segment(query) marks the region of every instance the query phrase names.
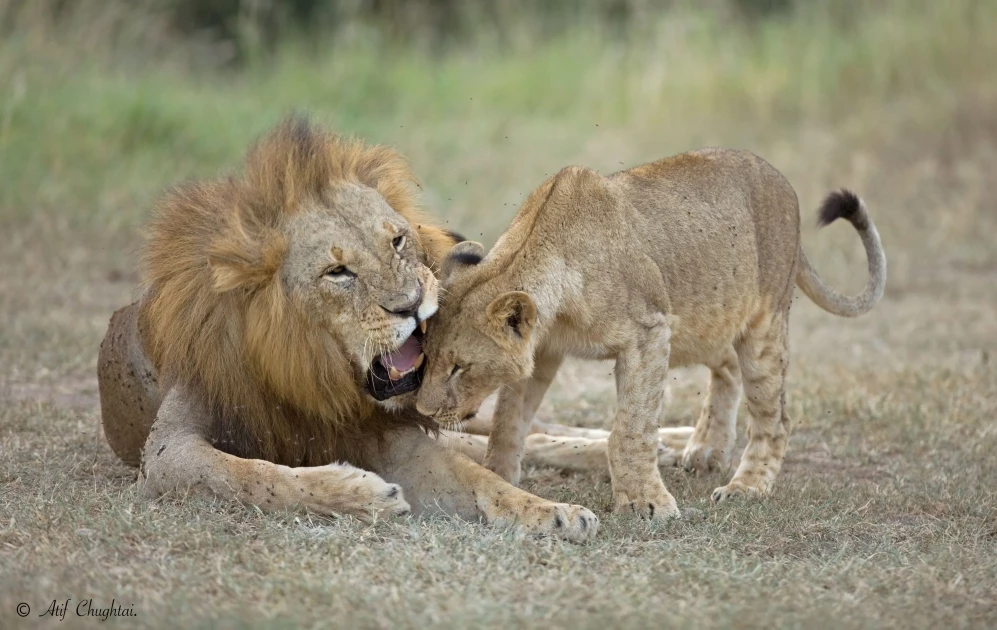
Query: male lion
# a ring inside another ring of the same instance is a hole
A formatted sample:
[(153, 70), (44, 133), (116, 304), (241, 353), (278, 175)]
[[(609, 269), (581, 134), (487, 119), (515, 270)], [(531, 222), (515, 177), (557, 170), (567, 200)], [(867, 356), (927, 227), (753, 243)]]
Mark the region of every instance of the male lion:
[(808, 262), (801, 245), (799, 205), (793, 188), (775, 168), (751, 153), (708, 148), (662, 160), (605, 177), (587, 168), (566, 168), (534, 190), (487, 258), (478, 243), (466, 242), (454, 247), (443, 262), (444, 302), (441, 312), (430, 322), (426, 350), (429, 367), (418, 395), (417, 410), (445, 425), (473, 416), (484, 398), (501, 386), (484, 464), (514, 484), (518, 482), (525, 435), (538, 406), (565, 355), (614, 360), (619, 406), (608, 443), (615, 509), (663, 519), (679, 514), (674, 499), (664, 486), (656, 464), (657, 428), (668, 367), (702, 363), (712, 368), (709, 396), (684, 456), (687, 469), (730, 465), (742, 375), (752, 419), (746, 450), (732, 481), (712, 494), (717, 501), (737, 493), (769, 493), (782, 463), (791, 425), (785, 409), (785, 375), (788, 364), (788, 319), (794, 284), (826, 311), (852, 317), (868, 311), (882, 296), (887, 266), (879, 237), (861, 201), (847, 190), (829, 196), (819, 212), (821, 225), (844, 217), (859, 231), (868, 257), (870, 278), (866, 290), (856, 298), (843, 297), (824, 284)]
[(162, 198), (150, 223), (142, 254), (143, 294), (139, 301), (115, 313), (101, 348), (98, 371), (104, 432), (118, 456), (134, 465), (141, 461), (139, 484), (153, 496), (176, 489), (236, 499), (269, 510), (304, 508), (322, 514), (351, 514), (361, 518), (437, 509), (452, 514), (582, 541), (596, 534), (598, 519), (586, 508), (543, 500), (517, 488), (426, 434), (426, 420), (405, 409), (422, 375), (420, 340), (426, 321), (437, 309), (437, 282), (431, 271), (455, 240), (421, 216), (416, 207), (413, 176), (403, 158), (393, 150), (338, 138), (296, 118), (280, 125), (248, 152), (242, 174), (178, 186)]

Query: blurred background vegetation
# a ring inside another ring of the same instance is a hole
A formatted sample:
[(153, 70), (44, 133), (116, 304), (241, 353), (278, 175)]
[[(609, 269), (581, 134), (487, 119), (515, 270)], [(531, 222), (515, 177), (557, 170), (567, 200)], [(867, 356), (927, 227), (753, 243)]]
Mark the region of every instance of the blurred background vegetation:
[(900, 204), (897, 190), (919, 201), (892, 219), (881, 211), (884, 235), (922, 229), (933, 248), (959, 243), (966, 257), (990, 257), (993, 248), (977, 244), (982, 214), (973, 200), (963, 213), (949, 201), (949, 184), (968, 177), (986, 194), (997, 132), (996, 3), (992, 0), (574, 0), (133, 0), (0, 0), (0, 227), (5, 238), (43, 234), (49, 243), (86, 234), (86, 244), (101, 251), (103, 264), (131, 270), (139, 225), (162, 188), (179, 179), (209, 176), (236, 165), (249, 142), (292, 110), (307, 110), (339, 131), (398, 146), (410, 158), (425, 185), (427, 206), (451, 224), (489, 243), (501, 231), (520, 201), (547, 173), (574, 162), (609, 171), (704, 145), (719, 144), (754, 149), (788, 174), (809, 209), (830, 186), (850, 185), (874, 200)]

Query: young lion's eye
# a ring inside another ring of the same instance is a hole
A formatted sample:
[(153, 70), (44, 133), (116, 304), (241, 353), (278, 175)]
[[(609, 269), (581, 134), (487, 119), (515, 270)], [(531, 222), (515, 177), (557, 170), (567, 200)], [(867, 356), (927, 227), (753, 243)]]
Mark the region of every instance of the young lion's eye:
[(450, 372), (450, 377), (452, 378), (457, 376), (462, 372), (465, 370), (460, 366), (455, 364), (452, 368)]
[(405, 235), (399, 235), (393, 239), (392, 244), (396, 251), (401, 251), (404, 246), (405, 242)]

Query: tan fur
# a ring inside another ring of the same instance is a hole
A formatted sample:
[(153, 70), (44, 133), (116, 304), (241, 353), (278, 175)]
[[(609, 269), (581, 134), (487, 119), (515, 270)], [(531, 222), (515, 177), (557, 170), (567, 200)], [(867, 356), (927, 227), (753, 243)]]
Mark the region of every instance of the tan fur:
[(426, 420), (405, 409), (406, 395), (377, 404), (362, 390), (366, 368), (377, 355), (398, 348), (437, 307), (437, 283), (431, 271), (454, 242), (446, 232), (430, 224), (417, 208), (415, 178), (398, 152), (331, 135), (302, 120), (291, 119), (251, 148), (242, 171), (226, 178), (183, 185), (166, 194), (149, 224), (142, 256), (143, 299), (116, 314), (109, 327), (98, 368), (105, 433), (123, 459), (135, 463), (142, 445), (140, 484), (153, 496), (178, 489), (239, 500), (270, 510), (307, 509), (323, 514), (352, 514), (362, 518), (442, 509), (455, 515), (583, 541), (597, 533), (598, 519), (585, 508), (545, 501), (513, 487), (455, 450), (444, 448), (425, 434)]
[(886, 266), (879, 237), (860, 200), (846, 191), (829, 196), (821, 210), (822, 223), (845, 217), (860, 231), (869, 258), (870, 280), (866, 292), (855, 298), (843, 297), (824, 285), (802, 255), (797, 196), (785, 178), (761, 158), (746, 152), (710, 148), (665, 159), (606, 177), (584, 168), (567, 167), (533, 192), (489, 255), (474, 265), (483, 250), (473, 243), (458, 244), (443, 263), (446, 303), (430, 325), (426, 349), (429, 367), (417, 401), (419, 411), (446, 425), (472, 417), (485, 397), (501, 386), (484, 464), (515, 484), (518, 480), (524, 450), (537, 406), (565, 354), (594, 359), (614, 358), (619, 406), (607, 444), (616, 510), (652, 517), (675, 517), (678, 508), (662, 482), (655, 462), (660, 442), (657, 426), (668, 367), (702, 363), (712, 368), (710, 390), (699, 422), (681, 457), (687, 469), (725, 468), (731, 461), (742, 382), (752, 416), (748, 446), (731, 483), (713, 493), (717, 501), (736, 493), (769, 493), (781, 465), (791, 427), (784, 403), (788, 349), (787, 326), (794, 282), (826, 310), (852, 316), (870, 309), (882, 295)]

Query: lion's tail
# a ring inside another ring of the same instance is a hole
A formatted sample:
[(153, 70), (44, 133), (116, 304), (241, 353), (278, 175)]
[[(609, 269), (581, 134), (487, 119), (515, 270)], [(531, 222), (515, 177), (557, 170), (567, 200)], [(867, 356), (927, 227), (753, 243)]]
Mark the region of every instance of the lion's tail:
[(818, 275), (808, 260), (801, 245), (799, 252), (800, 265), (795, 283), (812, 301), (825, 310), (833, 314), (846, 317), (854, 317), (868, 312), (882, 297), (886, 280), (886, 258), (878, 232), (868, 215), (863, 201), (853, 193), (845, 189), (828, 194), (818, 212), (818, 226), (823, 227), (840, 218), (848, 220), (857, 230), (862, 240), (868, 260), (869, 279), (865, 290), (857, 296), (845, 296), (826, 284)]

